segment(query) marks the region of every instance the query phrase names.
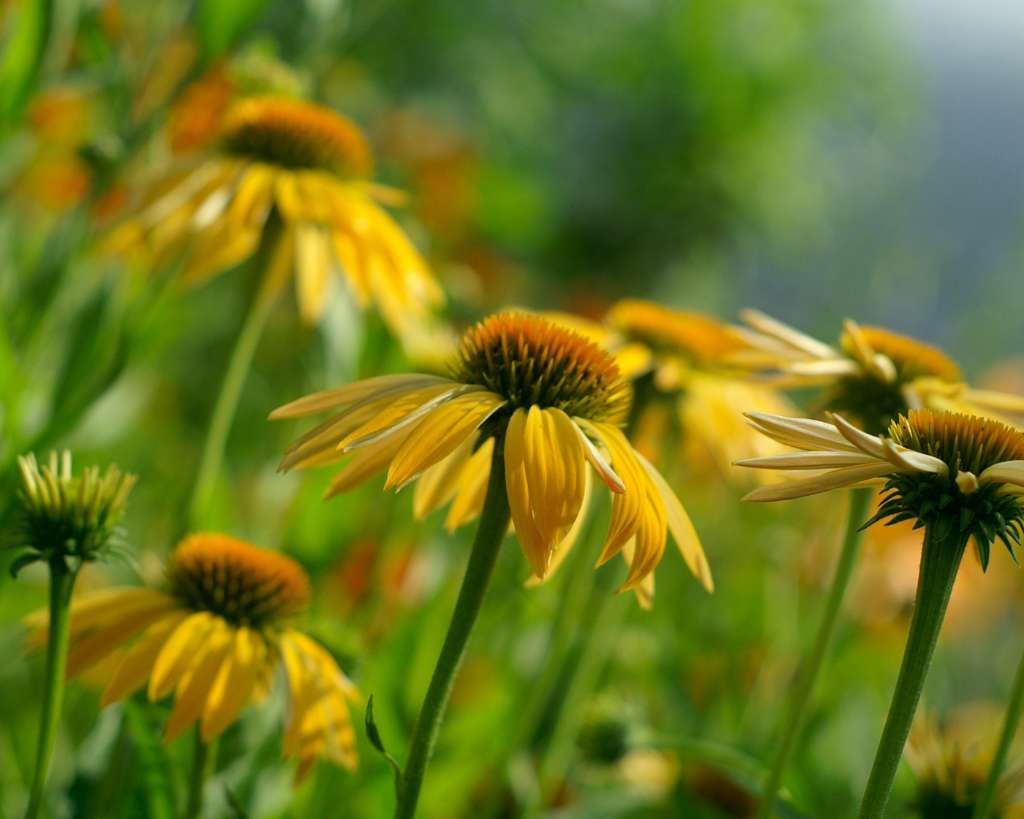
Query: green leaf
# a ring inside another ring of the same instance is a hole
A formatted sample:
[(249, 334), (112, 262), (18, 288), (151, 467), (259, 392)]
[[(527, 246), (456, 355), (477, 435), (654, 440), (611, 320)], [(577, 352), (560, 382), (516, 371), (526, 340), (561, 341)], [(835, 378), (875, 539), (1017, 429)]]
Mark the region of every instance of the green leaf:
[(197, 11), (197, 25), (201, 47), (204, 55), (208, 59), (215, 58), (231, 48), (245, 31), (255, 23), (266, 7), (268, 0), (200, 0)]
[(0, 116), (5, 121), (10, 122), (19, 116), (36, 85), (52, 29), (55, 0), (23, 0), (15, 6), (18, 10), (13, 32), (0, 59)]
[(402, 772), (398, 762), (386, 749), (375, 720), (373, 710), (373, 695), (371, 694), (368, 699), (365, 711), (365, 728), (368, 739), (373, 746), (385, 759), (393, 769), (396, 795), (398, 794)]

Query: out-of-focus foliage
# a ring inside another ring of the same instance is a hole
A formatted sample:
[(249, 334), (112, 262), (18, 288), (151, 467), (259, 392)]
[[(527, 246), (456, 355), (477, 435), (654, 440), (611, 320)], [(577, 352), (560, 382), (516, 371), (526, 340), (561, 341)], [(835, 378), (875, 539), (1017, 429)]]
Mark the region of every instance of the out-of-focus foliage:
[[(447, 316), (459, 325), (507, 302), (596, 313), (619, 295), (653, 296), (679, 307), (732, 308), (753, 283), (768, 282), (756, 298), (810, 315), (809, 326), (847, 309), (823, 283), (858, 270), (860, 245), (839, 258), (828, 231), (845, 207), (834, 191), (886, 192), (889, 152), (919, 104), (884, 11), (871, 5), (804, 0), (588, 0), (576, 3), (204, 0), (198, 3), (104, 0), (80, 3), (6, 3), (1, 10), (0, 113), (6, 116), (0, 150), (0, 526), (9, 524), (17, 454), (67, 444), (85, 462), (114, 463), (139, 476), (125, 525), (138, 566), (90, 567), (81, 587), (159, 579), (162, 562), (180, 535), (216, 391), (261, 272), (244, 266), (193, 291), (177, 286), (172, 270), (125, 269), (97, 250), (142, 181), (210, 145), (229, 101), (252, 92), (307, 96), (348, 115), (367, 130), (384, 180), (411, 193), (400, 218), (453, 298)], [(519, 549), (504, 549), (426, 782), (422, 816), (747, 817), (779, 721), (779, 704), (810, 637), (844, 521), (841, 498), (801, 502), (784, 509), (742, 507), (742, 488), (715, 472), (680, 462), (678, 489), (704, 539), (719, 590), (707, 597), (676, 559), (659, 568), (656, 608), (642, 613), (629, 596), (614, 597), (601, 621), (593, 686), (572, 697), (570, 727), (546, 743), (542, 776), (519, 748), (535, 682), (550, 667), (550, 626), (562, 613), (572, 629), (590, 627), (584, 587), (595, 555), (583, 547), (548, 585), (529, 589)], [(211, 525), (298, 558), (314, 580), (309, 628), (374, 701), (375, 723), (388, 750), (401, 760), (452, 608), (470, 533), (446, 534), (438, 517), (414, 524), (407, 495), (384, 496), (376, 483), (324, 504), (328, 474), (278, 475), (275, 466), (298, 426), (266, 422), (270, 409), (311, 390), (411, 366), (377, 320), (338, 295), (319, 329), (302, 325), (286, 292), (264, 332), (228, 441), (226, 466), (216, 486)], [(915, 574), (915, 535), (889, 530), (872, 536), (801, 747), (787, 780), (793, 816), (850, 815), (862, 787), (896, 670)], [(169, 707), (139, 698), (101, 713), (94, 688), (71, 683), (51, 783), (56, 817), (171, 817), (180, 812), (192, 745), (158, 741)], [(356, 775), (322, 765), (297, 792), (281, 755), (281, 690), (226, 734), (209, 794), (208, 817), (230, 816), (234, 803), (253, 819), (339, 815), (377, 819), (392, 805), (392, 770), (362, 735)], [(928, 695), (937, 705), (1003, 695), (1018, 650), (1019, 586), (1006, 556), (995, 554), (987, 575), (967, 566)], [(45, 602), (45, 578), (29, 569), (16, 584), (0, 571), (0, 784), (0, 815), (17, 815), (30, 777), (42, 663), (22, 650), (19, 618)], [(782, 280), (770, 266), (809, 238), (832, 271)], [(894, 311), (914, 323), (912, 293), (893, 279)], [(896, 795), (901, 810), (912, 802), (912, 778), (904, 771)], [(984, 281), (987, 310), (1004, 310), (999, 287)], [(992, 378), (1019, 378), (1019, 361)], [(57, 8), (47, 32), (35, 16)]]

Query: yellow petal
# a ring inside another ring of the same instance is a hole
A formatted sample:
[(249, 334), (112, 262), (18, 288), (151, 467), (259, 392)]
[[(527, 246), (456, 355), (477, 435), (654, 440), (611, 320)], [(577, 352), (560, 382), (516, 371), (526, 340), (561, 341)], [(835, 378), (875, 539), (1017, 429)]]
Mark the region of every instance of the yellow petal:
[(153, 624), (142, 634), (134, 646), (122, 657), (118, 666), (102, 694), (101, 706), (105, 707), (133, 693), (144, 685), (153, 668), (155, 661), (166, 641), (188, 614), (183, 611), (176, 611)]
[(198, 612), (190, 615), (180, 623), (164, 644), (155, 661), (148, 688), (148, 697), (152, 701), (162, 698), (171, 692), (181, 677), (191, 664), (196, 652), (214, 626), (218, 618), (207, 612)]
[(206, 699), (201, 722), (201, 737), (204, 742), (209, 742), (218, 735), (237, 718), (242, 709), (248, 704), (261, 669), (267, 661), (267, 647), (262, 637), (250, 628), (244, 626), (235, 629), (233, 643)]
[(525, 462), (525, 441), (527, 414), (523, 409), (517, 409), (513, 414), (506, 429), (505, 452), (506, 486), (511, 515), (516, 533), (534, 573), (540, 577), (545, 576), (549, 554), (547, 545), (535, 521)]
[(301, 317), (308, 324), (317, 324), (323, 313), (331, 283), (332, 262), (327, 237), (322, 228), (314, 224), (302, 223), (295, 227), (295, 245), (296, 293)]
[(69, 678), (75, 676), (120, 648), (134, 635), (174, 610), (176, 603), (169, 598), (161, 596), (153, 601), (148, 608), (134, 609), (122, 613), (120, 617), (95, 628), (75, 639), (68, 654), (66, 674)]
[(182, 677), (177, 686), (173, 710), (164, 726), (164, 742), (171, 742), (199, 718), (210, 696), (214, 682), (226, 662), (233, 645), (233, 631), (225, 622), (218, 619), (197, 651), (191, 666)]
[(322, 391), (308, 395), (275, 409), (269, 416), (272, 420), (301, 417), (332, 409), (336, 409), (362, 400), (387, 394), (394, 398), (404, 392), (442, 383), (458, 386), (449, 379), (420, 374), (393, 374), (366, 379), (337, 388)]
[(458, 479), (458, 487), (445, 521), (447, 531), (452, 532), (479, 516), (483, 508), (493, 455), (494, 439), (489, 437), (468, 460)]
[(708, 562), (695, 527), (682, 504), (667, 482), (654, 466), (637, 452), (637, 457), (649, 476), (664, 503), (668, 527), (689, 569), (709, 592), (714, 591), (714, 583)]
[(414, 493), (413, 508), (415, 519), (420, 520), (452, 500), (459, 488), (461, 475), (472, 455), (475, 442), (474, 437), (468, 437), (453, 452), (423, 473), (417, 482)]
[(489, 392), (477, 392), (455, 397), (437, 408), (423, 419), (410, 434), (392, 462), (384, 489), (400, 488), (451, 453), (462, 443), (473, 437), (478, 428), (489, 416), (506, 403), (503, 399)]

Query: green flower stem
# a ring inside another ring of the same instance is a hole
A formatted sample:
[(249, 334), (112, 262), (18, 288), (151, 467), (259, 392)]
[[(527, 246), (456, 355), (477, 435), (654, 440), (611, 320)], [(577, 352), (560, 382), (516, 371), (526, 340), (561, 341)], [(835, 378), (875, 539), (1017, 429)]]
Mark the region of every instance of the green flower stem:
[(925, 531), (915, 603), (902, 663), (881, 738), (860, 808), (859, 819), (880, 819), (889, 797), (903, 751), (920, 698), (957, 573), (967, 542), (954, 525), (949, 535), (940, 536), (930, 523)]
[[(222, 465), (227, 439), (238, 405), (242, 390), (249, 372), (255, 352), (276, 299), (280, 283), (264, 275), (264, 280), (256, 294), (248, 314), (236, 340), (219, 392), (205, 440), (189, 509), (189, 521), (193, 527), (202, 524), (216, 480)], [(268, 225), (262, 245), (264, 249), (271, 249), (277, 242), (277, 232)], [(265, 260), (269, 255), (262, 250), (256, 258)]]
[(811, 651), (792, 689), (781, 728), (781, 733), (763, 790), (756, 819), (771, 819), (788, 762), (793, 752), (812, 701), (813, 693), (822, 670), (838, 620), (838, 616), (856, 564), (863, 537), (861, 529), (874, 495), (873, 489), (862, 488), (851, 491), (847, 524), (839, 559)]
[(49, 603), (49, 634), (47, 651), (45, 684), (34, 775), (31, 787), (29, 804), (24, 819), (36, 819), (41, 808), (45, 784), (54, 749), (58, 724), (63, 700), (70, 632), (70, 600), (77, 573), (69, 568), (63, 558), (54, 558), (49, 562), (50, 576)]
[(998, 789), (999, 782), (1003, 774), (1008, 753), (1017, 732), (1024, 704), (1024, 657), (1023, 655), (1017, 669), (998, 745), (981, 794), (973, 815), (973, 819), (986, 819), (990, 816)]
[(503, 541), (509, 526), (510, 514), (505, 482), (503, 441), (500, 437), (495, 441), (486, 496), (474, 542), (450, 624), (422, 706), (414, 728), (408, 757), (402, 775), (394, 819), (410, 819), (414, 817), (426, 767), (432, 753), (455, 678), (465, 652), (468, 640), (479, 613)]
[(543, 798), (548, 798), (568, 767), (575, 737), (580, 727), (581, 713), (580, 704), (586, 702), (585, 695), (595, 690), (614, 643), (606, 636), (617, 631), (616, 626), (626, 614), (630, 600), (617, 597), (616, 590), (626, 577), (627, 565), (617, 560), (596, 570), (589, 594), (581, 610), (579, 622), (587, 625), (576, 630), (575, 637), (563, 659), (555, 686), (550, 690), (538, 729), (532, 739), (531, 750), (536, 754)]
[(201, 737), (200, 727), (198, 723), (195, 728), (195, 742), (191, 773), (189, 781), (188, 799), (184, 819), (196, 819), (200, 814), (202, 809), (205, 784), (215, 770), (217, 751), (217, 740), (215, 739), (208, 743), (204, 742)]

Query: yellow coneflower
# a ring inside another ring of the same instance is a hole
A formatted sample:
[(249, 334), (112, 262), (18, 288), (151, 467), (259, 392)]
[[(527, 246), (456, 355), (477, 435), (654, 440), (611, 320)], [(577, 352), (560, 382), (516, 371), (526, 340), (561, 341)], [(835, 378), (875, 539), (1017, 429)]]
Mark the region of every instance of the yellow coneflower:
[[(951, 817), (974, 818), (996, 748), (999, 727), (998, 711), (994, 706), (979, 704), (957, 708), (945, 723), (941, 725), (933, 712), (923, 711), (915, 721), (906, 746), (905, 756), (917, 779), (917, 793), (913, 803), (913, 815), (922, 819), (947, 819)], [(1019, 758), (999, 779), (991, 816), (1000, 819), (1021, 819), (1024, 815), (1024, 764)]]
[(399, 489), (416, 480), (415, 513), (420, 518), (449, 503), (447, 524), (455, 529), (480, 515), (496, 445), (501, 447), (514, 528), (535, 576), (543, 579), (565, 554), (560, 549), (580, 515), (589, 479), (588, 463), (614, 495), (612, 519), (600, 562), (624, 550), (630, 557), (630, 571), (623, 588), (641, 586), (660, 560), (670, 531), (690, 569), (709, 590), (712, 578), (700, 542), (685, 510), (658, 471), (630, 445), (620, 428), (629, 408), (629, 389), (612, 357), (581, 335), (536, 315), (509, 312), (488, 318), (466, 332), (451, 378), (422, 375), (388, 375), (304, 397), (275, 411), (271, 418), (296, 418), (334, 410), (336, 414), (295, 442), (281, 465), (285, 469), (321, 466), (352, 456), (326, 492), (328, 496), (343, 492), (386, 470), (385, 489)]
[(846, 487), (882, 484), (885, 493), (876, 515), (865, 526), (880, 520), (914, 520), (924, 533), (915, 604), (900, 674), (861, 808), (860, 819), (875, 819), (883, 812), (916, 708), (967, 541), (973, 539), (983, 568), (987, 566), (992, 543), (1000, 539), (1012, 553), (1024, 536), (1024, 432), (990, 418), (929, 410), (915, 410), (891, 422), (887, 435), (873, 436), (834, 414), (829, 422), (755, 414), (749, 417), (756, 430), (797, 451), (790, 454), (741, 462), (744, 466), (777, 470), (810, 470), (812, 476), (758, 489), (747, 496), (749, 500), (772, 501), (797, 498)]
[(443, 294), (417, 250), (380, 204), (395, 204), (400, 195), (371, 181), (373, 158), (364, 136), (353, 123), (328, 109), (308, 103), (283, 99), (256, 97), (236, 102), (223, 117), (217, 149), (163, 178), (146, 194), (139, 210), (108, 239), (108, 249), (128, 253), (141, 251), (158, 262), (184, 252), (188, 259), (182, 275), (188, 283), (198, 283), (254, 255), (269, 234), (267, 226), (280, 223), (280, 231), (274, 231), (269, 272), (273, 286), (292, 276), (301, 316), (310, 324), (320, 320), (336, 273), (342, 275), (356, 299), (363, 306), (373, 302), (391, 328), (400, 335), (418, 332), (430, 309), (443, 301)]
[[(268, 694), (275, 669), (282, 666), (287, 684), (288, 720), (284, 737), (284, 754), (298, 757), (297, 781), (302, 779), (320, 757), (352, 770), (356, 764), (355, 738), (347, 703), (359, 701), (359, 694), (328, 652), (292, 624), (308, 603), (309, 582), (301, 567), (288, 557), (221, 534), (195, 534), (182, 541), (168, 563), (166, 589), (122, 588), (96, 592), (73, 601), (71, 617), (71, 646), (66, 675), (75, 676), (114, 656), (101, 704), (110, 705), (145, 687), (151, 702), (174, 694), (174, 706), (163, 731), (165, 740), (171, 741), (196, 722), (202, 743), (210, 743), (237, 719), (245, 707)], [(45, 616), (31, 615), (29, 646), (45, 644), (48, 629)]]
[(880, 327), (861, 326), (846, 320), (838, 348), (823, 343), (755, 310), (746, 310), (741, 315), (751, 329), (744, 334), (752, 349), (743, 355), (748, 361), (776, 374), (780, 383), (792, 386), (822, 386), (826, 388), (821, 403), (824, 409), (846, 415), (871, 433), (883, 433), (893, 419), (911, 410), (924, 408), (990, 416), (1009, 422), (1024, 418), (1024, 397), (990, 390), (974, 389), (964, 382), (960, 368), (950, 357), (936, 347)]
[(630, 445), (620, 428), (629, 407), (630, 391), (612, 357), (585, 337), (541, 317), (523, 312), (491, 316), (465, 332), (451, 378), (422, 375), (382, 376), (302, 398), (274, 411), (272, 418), (295, 418), (334, 410), (334, 415), (299, 439), (284, 458), (283, 469), (321, 466), (352, 456), (328, 489), (328, 496), (347, 490), (386, 470), (386, 488), (400, 488), (417, 480), (416, 513), (421, 516), (450, 503), (449, 521), (456, 525), (479, 516), (480, 522), (449, 628), (413, 733), (407, 761), (399, 777), (396, 819), (414, 817), (422, 782), (452, 686), (510, 521), (536, 578), (545, 578), (565, 553), (586, 498), (591, 468), (614, 494), (610, 527), (599, 562), (622, 552), (630, 566), (623, 588), (637, 588), (643, 602), (653, 593), (653, 570), (660, 560), (670, 531), (692, 572), (710, 589), (710, 572), (700, 542), (686, 512), (660, 473)]

